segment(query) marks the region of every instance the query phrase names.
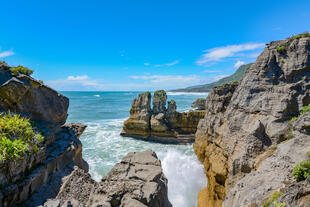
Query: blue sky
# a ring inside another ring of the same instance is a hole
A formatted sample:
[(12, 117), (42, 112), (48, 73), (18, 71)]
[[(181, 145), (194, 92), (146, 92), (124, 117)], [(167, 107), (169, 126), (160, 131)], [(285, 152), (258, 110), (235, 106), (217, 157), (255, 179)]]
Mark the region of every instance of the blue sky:
[(183, 0), (130, 0), (68, 0), (64, 1), (50, 0), (25, 1), (3, 0), (1, 4), (0, 47), (0, 60), (5, 60), (11, 65), (23, 65), (35, 70), (34, 77), (42, 80), (49, 85), (59, 90), (145, 90), (182, 88), (188, 86), (211, 82), (234, 72), (239, 65), (255, 61), (256, 57), (263, 49), (265, 43), (275, 40), (283, 39), (288, 36), (310, 30), (310, 0), (288, 0), (232, 1), (224, 0), (220, 1), (196, 0), (187, 1)]

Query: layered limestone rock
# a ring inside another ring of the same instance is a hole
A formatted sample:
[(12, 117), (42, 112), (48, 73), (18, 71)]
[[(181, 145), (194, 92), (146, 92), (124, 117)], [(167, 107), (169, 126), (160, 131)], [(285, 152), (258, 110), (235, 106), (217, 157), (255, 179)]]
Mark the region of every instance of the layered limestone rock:
[(139, 97), (133, 101), (129, 119), (125, 121), (121, 135), (142, 138), (146, 140), (167, 143), (172, 143), (179, 144), (194, 142), (194, 135), (196, 131), (199, 120), (204, 117), (206, 111), (198, 110), (180, 113), (176, 111), (177, 108), (175, 100), (168, 101), (168, 106), (166, 109), (167, 97), (166, 92), (162, 90), (154, 91), (153, 103), (153, 107), (151, 111), (150, 103), (151, 97), (150, 92), (139, 94)]
[[(293, 38), (281, 41), (271, 42), (264, 50), (257, 60), (246, 72), (239, 84), (233, 83), (214, 88), (207, 97), (205, 118), (199, 122), (194, 147), (195, 152), (200, 160), (204, 165), (206, 174), (208, 178), (208, 186), (199, 195), (198, 207), (213, 206), (260, 206), (274, 190), (285, 189), (296, 182), (291, 175), (291, 171), (294, 165), (306, 158), (306, 151), (310, 149), (310, 138), (308, 134), (301, 133), (297, 126), (292, 127), (289, 120), (294, 116), (298, 116), (302, 106), (310, 105), (310, 38), (303, 38), (297, 39)], [(307, 127), (302, 127), (303, 131), (307, 131)], [(290, 138), (285, 144), (281, 142)], [(293, 204), (290, 206), (298, 206)]]
[(95, 206), (110, 207), (114, 206), (127, 207), (172, 207), (167, 195), (167, 180), (163, 173), (160, 161), (152, 150), (142, 152), (130, 153), (124, 157), (120, 163), (116, 164), (112, 170), (98, 183), (93, 180), (88, 173), (77, 168), (68, 176), (63, 180), (63, 184), (60, 191), (55, 199), (49, 200), (44, 204), (44, 207), (56, 207), (61, 206), (72, 207)]
[(0, 111), (5, 113), (9, 111), (20, 114), (29, 118), (34, 122), (37, 129), (39, 129), (44, 137), (44, 144), (36, 151), (32, 153), (26, 153), (22, 160), (3, 160), (0, 164), (0, 206), (6, 207), (13, 206), (36, 206), (43, 203), (46, 199), (57, 195), (61, 182), (61, 178), (68, 174), (72, 171), (74, 166), (78, 166), (85, 171), (88, 172), (88, 165), (82, 158), (82, 145), (78, 137), (82, 134), (87, 125), (79, 124), (74, 124), (62, 125), (66, 121), (69, 102), (67, 98), (29, 76), (21, 75), (12, 76), (9, 70), (10, 68), (6, 63), (0, 62)]
[(129, 119), (125, 121), (123, 129), (122, 135), (134, 136), (138, 136), (144, 138), (145, 138), (149, 137), (150, 133), (150, 119), (152, 114), (150, 104), (151, 100), (151, 96), (150, 92), (146, 92), (146, 93), (139, 94), (138, 98), (134, 99), (132, 103), (132, 106), (130, 110), (130, 115)]
[(193, 108), (197, 108), (197, 110), (205, 110), (206, 101), (207, 100), (203, 98), (199, 98), (197, 99), (192, 103), (191, 107)]

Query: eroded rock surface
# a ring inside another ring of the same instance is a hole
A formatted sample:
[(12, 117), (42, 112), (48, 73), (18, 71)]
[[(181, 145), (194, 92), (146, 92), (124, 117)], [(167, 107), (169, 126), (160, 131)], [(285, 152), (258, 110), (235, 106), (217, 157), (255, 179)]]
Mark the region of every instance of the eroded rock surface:
[(101, 182), (95, 182), (88, 173), (77, 168), (68, 176), (64, 180), (61, 189), (56, 198), (48, 201), (44, 205), (44, 207), (73, 206), (71, 207), (94, 206), (111, 207), (115, 206), (126, 207), (171, 207), (167, 194), (167, 180), (162, 171), (161, 164), (156, 155), (153, 151), (148, 150), (143, 152), (136, 152), (130, 153), (123, 158), (121, 162), (115, 165), (108, 175), (102, 178)]
[[(275, 190), (284, 189), (296, 182), (291, 175), (292, 168), (306, 157), (307, 152), (310, 148), (310, 135), (303, 133), (309, 130), (301, 125), (310, 122), (305, 118), (296, 120), (293, 127), (289, 120), (294, 116), (298, 116), (301, 107), (310, 104), (310, 38), (301, 38), (299, 39), (289, 39), (270, 43), (264, 50), (255, 63), (247, 70), (240, 83), (227, 84), (213, 89), (207, 98), (205, 118), (199, 122), (194, 146), (195, 152), (200, 160), (204, 164), (209, 185), (199, 195), (199, 207), (210, 206), (261, 206), (264, 201)], [(286, 50), (278, 50), (281, 45)], [(304, 123), (297, 127), (298, 122)], [(291, 139), (284, 143), (280, 142)]]
[(206, 103), (206, 99), (202, 98), (200, 98), (196, 99), (192, 104), (191, 107), (193, 108), (197, 108), (197, 110), (205, 110), (206, 106), (205, 108)]
[(131, 110), (130, 111), (130, 118), (124, 122), (123, 129), (120, 135), (141, 138), (146, 140), (158, 142), (180, 144), (194, 142), (194, 135), (196, 131), (199, 120), (203, 118), (205, 114), (205, 110), (199, 110), (184, 112), (180, 113), (176, 111), (177, 108), (175, 100), (169, 100), (168, 105), (166, 109), (167, 96), (165, 91), (159, 90), (160, 91), (155, 91), (153, 99), (153, 109), (151, 110), (150, 104), (151, 96), (149, 92), (139, 94), (139, 97), (133, 101)]
[(34, 120), (50, 122), (60, 124), (64, 124), (67, 118), (67, 112), (69, 104), (69, 99), (52, 89), (29, 76), (24, 75), (20, 74), (16, 76), (12, 76), (8, 69), (11, 68), (7, 65), (2, 63), (0, 66), (0, 111), (5, 111), (5, 112), (9, 110), (14, 112), (19, 113), (30, 118)]
[(11, 111), (27, 117), (31, 119), (44, 137), (44, 143), (33, 153), (26, 153), (22, 160), (3, 160), (0, 164), (0, 206), (6, 207), (19, 206), (37, 206), (45, 202), (47, 198), (52, 198), (56, 196), (61, 186), (61, 179), (73, 171), (74, 166), (77, 166), (87, 173), (88, 165), (82, 158), (82, 144), (78, 138), (82, 134), (87, 125), (72, 123), (65, 125), (69, 100), (55, 91), (29, 76), (19, 74), (13, 77), (9, 71), (10, 67), (6, 64), (0, 61), (0, 112), (6, 112)]

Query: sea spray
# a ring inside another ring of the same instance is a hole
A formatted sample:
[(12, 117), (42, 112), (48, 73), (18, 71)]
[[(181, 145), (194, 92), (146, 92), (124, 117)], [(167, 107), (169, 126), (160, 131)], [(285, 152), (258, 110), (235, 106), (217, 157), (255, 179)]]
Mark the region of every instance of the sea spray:
[(164, 157), (162, 160), (162, 165), (164, 173), (168, 179), (168, 196), (170, 201), (174, 207), (195, 207), (198, 196), (199, 191), (206, 185), (206, 177), (204, 174), (203, 167), (196, 158), (195, 156), (191, 156), (183, 154), (179, 151), (175, 150), (169, 150), (166, 152), (164, 152)]
[[(89, 125), (80, 139), (83, 145), (83, 157), (89, 164), (91, 177), (98, 181), (110, 171), (116, 163), (120, 161), (128, 152), (139, 151), (150, 149), (154, 150), (162, 162), (163, 169), (165, 174), (168, 179), (168, 190), (169, 198), (174, 207), (194, 207), (196, 204), (198, 193), (206, 184), (206, 179), (203, 173), (203, 166), (198, 162), (193, 150), (192, 145), (167, 145), (149, 142), (126, 137), (122, 137), (119, 135), (122, 129), (123, 122), (128, 118), (131, 101), (137, 96), (139, 92), (67, 92), (64, 94), (70, 98), (69, 118), (68, 122), (81, 122)], [(190, 110), (190, 104), (199, 97), (195, 95), (168, 95), (168, 99), (173, 99), (177, 102), (179, 111)], [(99, 97), (93, 95), (101, 95)]]

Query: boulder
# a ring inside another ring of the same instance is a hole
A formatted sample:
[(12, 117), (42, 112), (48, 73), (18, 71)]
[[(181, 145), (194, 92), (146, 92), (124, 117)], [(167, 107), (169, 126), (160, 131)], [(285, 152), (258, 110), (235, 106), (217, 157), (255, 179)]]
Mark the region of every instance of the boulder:
[(12, 76), (9, 71), (9, 66), (5, 64), (0, 64), (0, 111), (4, 112), (11, 111), (18, 113), (28, 117), (34, 120), (50, 122), (60, 124), (64, 124), (67, 118), (67, 112), (69, 104), (69, 99), (52, 89), (29, 76), (24, 75), (20, 74), (16, 76)]
[(99, 206), (110, 207), (114, 206), (131, 207), (170, 207), (172, 206), (168, 199), (167, 192), (167, 180), (163, 173), (160, 161), (152, 150), (141, 152), (135, 152), (127, 154), (120, 163), (116, 164), (110, 172), (98, 183), (93, 180), (88, 173), (77, 168), (68, 176), (64, 180), (60, 191), (55, 199), (47, 201), (44, 205), (44, 207), (65, 206), (71, 205), (72, 207), (83, 206)]

